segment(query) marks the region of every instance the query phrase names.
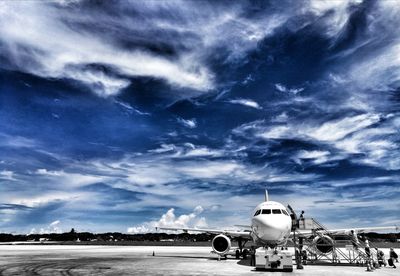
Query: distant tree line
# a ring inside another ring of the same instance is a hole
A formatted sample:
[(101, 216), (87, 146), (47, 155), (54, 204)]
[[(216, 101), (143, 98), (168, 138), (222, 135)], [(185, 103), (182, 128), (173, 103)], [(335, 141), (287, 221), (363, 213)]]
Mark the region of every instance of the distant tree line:
[(187, 241), (198, 242), (211, 241), (214, 235), (202, 233), (200, 234), (194, 234), (184, 233), (178, 234), (156, 233), (134, 234), (127, 234), (116, 232), (111, 232), (96, 234), (88, 232), (77, 232), (72, 228), (70, 232), (60, 233), (38, 234), (30, 234), (26, 235), (18, 234), (17, 235), (4, 233), (0, 233), (0, 242), (29, 241), (39, 241), (45, 239), (52, 241), (100, 241), (171, 241), (169, 240), (178, 241)]
[[(44, 239), (51, 241), (57, 241), (61, 242), (66, 241), (76, 241), (78, 240), (83, 242), (94, 241), (102, 242), (111, 241), (149, 241), (153, 242), (162, 241), (181, 241), (202, 242), (211, 241), (215, 235), (207, 234), (206, 233), (196, 234), (183, 233), (179, 234), (157, 233), (133, 234), (127, 234), (116, 232), (111, 232), (96, 234), (88, 232), (76, 232), (73, 228), (71, 231), (63, 233), (35, 234), (21, 235), (23, 234), (13, 235), (15, 234), (0, 233), (0, 242), (31, 241), (40, 241)], [(386, 241), (391, 242), (395, 242), (400, 239), (400, 233), (368, 233), (362, 234), (371, 241), (380, 242)], [(340, 240), (342, 238), (338, 237), (336, 239)]]

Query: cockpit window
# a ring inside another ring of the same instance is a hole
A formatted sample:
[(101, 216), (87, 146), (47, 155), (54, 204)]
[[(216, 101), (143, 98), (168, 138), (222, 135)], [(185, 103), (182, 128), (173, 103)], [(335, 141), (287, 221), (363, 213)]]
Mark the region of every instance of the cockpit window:
[(262, 212), (262, 214), (271, 214), (271, 210), (269, 209), (263, 209)]
[(280, 210), (282, 211), (282, 213), (288, 216), (289, 216), (289, 215), (286, 210), (282, 210), (284, 209)]
[(259, 215), (261, 211), (262, 210), (257, 210), (254, 215), (255, 216)]
[(272, 214), (281, 214), (281, 210), (279, 209), (273, 209), (272, 212)]

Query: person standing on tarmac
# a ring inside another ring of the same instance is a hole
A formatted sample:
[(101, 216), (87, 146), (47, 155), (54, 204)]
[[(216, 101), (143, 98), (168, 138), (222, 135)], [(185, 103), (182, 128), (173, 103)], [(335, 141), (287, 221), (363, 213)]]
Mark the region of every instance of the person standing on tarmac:
[(393, 266), (391, 267), (396, 268), (395, 261), (398, 262), (398, 256), (396, 252), (395, 252), (393, 248), (390, 248), (389, 258), (388, 262), (389, 266)]
[(373, 264), (369, 243), (367, 239), (365, 241), (365, 248), (364, 248), (366, 256), (367, 256), (367, 270), (370, 271), (374, 270)]
[(377, 251), (377, 255), (378, 265), (381, 266), (385, 266), (386, 268), (387, 263), (386, 265), (385, 255), (383, 251), (377, 248), (374, 249)]
[(255, 246), (251, 246), (250, 253), (250, 258), (251, 256), (250, 261), (250, 266), (255, 266), (255, 255), (256, 253)]

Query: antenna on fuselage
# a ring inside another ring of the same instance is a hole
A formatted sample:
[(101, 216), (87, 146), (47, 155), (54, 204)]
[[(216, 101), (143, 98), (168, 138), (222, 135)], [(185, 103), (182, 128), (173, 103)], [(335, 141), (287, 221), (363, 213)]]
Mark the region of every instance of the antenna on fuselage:
[(269, 190), (265, 189), (265, 202), (267, 202), (269, 200), (268, 191)]

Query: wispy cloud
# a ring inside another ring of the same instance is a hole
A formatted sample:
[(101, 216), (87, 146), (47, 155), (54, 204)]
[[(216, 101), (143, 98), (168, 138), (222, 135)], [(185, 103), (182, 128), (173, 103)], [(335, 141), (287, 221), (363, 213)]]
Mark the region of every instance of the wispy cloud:
[[(101, 96), (105, 97), (117, 94), (131, 84), (133, 77), (148, 77), (161, 79), (173, 86), (202, 91), (207, 91), (215, 87), (214, 74), (206, 64), (209, 54), (222, 45), (227, 49), (227, 59), (232, 61), (243, 58), (245, 53), (257, 47), (257, 43), (285, 21), (284, 15), (274, 15), (270, 17), (249, 19), (241, 15), (241, 5), (234, 5), (229, 9), (216, 9), (204, 2), (187, 2), (173, 1), (167, 4), (158, 2), (125, 2), (104, 5), (114, 13), (105, 13), (82, 2), (78, 1), (68, 5), (49, 2), (36, 3), (30, 2), (2, 3), (0, 29), (3, 45), (3, 58), (7, 58), (9, 67), (47, 78), (71, 79), (80, 82)], [(146, 16), (129, 18), (128, 14), (138, 13)], [(82, 9), (86, 10), (84, 14), (75, 12)], [(164, 16), (173, 13), (173, 17)], [(78, 40), (80, 47), (75, 47)]]
[(245, 124), (233, 130), (234, 134), (242, 134), (251, 133), (256, 136), (266, 139), (283, 139), (287, 138), (314, 139), (323, 142), (332, 142), (340, 140), (351, 134), (368, 127), (380, 121), (379, 115), (373, 114), (362, 114), (360, 115), (345, 117), (340, 119), (323, 122), (322, 124), (317, 121), (305, 122), (299, 125), (295, 123), (281, 124), (269, 126), (268, 127), (266, 121), (257, 121)]
[(331, 159), (329, 158), (330, 152), (328, 151), (317, 151), (319, 150), (310, 151), (302, 150), (297, 154), (296, 159), (301, 163), (302, 160), (313, 160), (311, 161), (315, 164), (321, 164), (326, 162)]
[(258, 109), (262, 109), (262, 107), (256, 102), (252, 100), (248, 99), (233, 99), (235, 100), (230, 100), (229, 102), (234, 104), (238, 104), (253, 108)]
[(276, 89), (281, 92), (289, 93), (293, 93), (295, 95), (298, 93), (303, 91), (305, 89), (303, 88), (288, 88), (282, 84), (278, 83), (276, 83), (275, 86)]
[[(299, 124), (293, 122), (282, 124), (269, 125), (264, 121), (257, 121), (245, 124), (233, 130), (233, 133), (245, 137), (255, 137), (268, 140), (290, 139), (304, 141), (309, 141), (315, 143), (321, 148), (326, 148), (326, 150), (310, 151), (301, 151), (292, 158), (296, 160), (314, 159), (314, 164), (321, 164), (327, 162), (349, 158), (352, 162), (361, 163), (388, 169), (396, 169), (399, 167), (396, 148), (397, 139), (395, 136), (397, 132), (395, 119), (384, 119), (380, 114), (362, 114), (328, 121), (321, 123), (317, 120), (313, 120)], [(333, 146), (335, 148), (335, 152), (330, 152)]]
[(188, 119), (178, 118), (177, 121), (182, 125), (188, 128), (191, 128), (192, 129), (197, 127), (197, 124), (196, 119)]
[(133, 112), (139, 115), (151, 115), (151, 114), (147, 112), (143, 112), (135, 108), (131, 105), (128, 103), (116, 100), (115, 99), (115, 103), (119, 105), (127, 110), (129, 110), (127, 111), (131, 113)]
[(15, 180), (13, 176), (14, 176), (14, 172), (12, 171), (7, 170), (4, 170), (0, 171), (0, 179), (9, 180)]

